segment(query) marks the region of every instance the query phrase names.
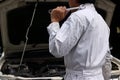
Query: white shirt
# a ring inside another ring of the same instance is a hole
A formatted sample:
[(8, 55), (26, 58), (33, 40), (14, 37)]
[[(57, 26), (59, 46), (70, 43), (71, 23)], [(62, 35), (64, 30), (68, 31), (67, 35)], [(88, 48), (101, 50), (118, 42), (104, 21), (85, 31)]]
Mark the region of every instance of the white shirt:
[(109, 48), (109, 37), (110, 31), (108, 26), (104, 20), (101, 16), (102, 15), (99, 15), (95, 9), (93, 4), (83, 4), (85, 5), (80, 5), (80, 9), (70, 15), (69, 17), (63, 24), (60, 29), (60, 26), (58, 22), (54, 22), (50, 24), (47, 28), (50, 36), (49, 39), (49, 50), (53, 56), (54, 55), (56, 57), (62, 57), (64, 56), (65, 65), (67, 69), (76, 71), (80, 71), (84, 69), (92, 69), (102, 67), (105, 61), (105, 57)]

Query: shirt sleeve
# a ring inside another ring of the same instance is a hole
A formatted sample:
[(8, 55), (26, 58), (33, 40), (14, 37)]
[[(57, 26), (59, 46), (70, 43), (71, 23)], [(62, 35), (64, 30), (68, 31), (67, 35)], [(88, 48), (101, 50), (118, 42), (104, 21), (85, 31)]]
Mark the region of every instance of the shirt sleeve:
[(62, 57), (68, 54), (74, 47), (77, 43), (83, 31), (83, 27), (82, 22), (78, 16), (77, 15), (73, 15), (73, 13), (63, 24), (61, 27), (61, 29), (59, 23), (56, 22), (52, 23), (47, 27), (49, 35), (50, 35), (49, 40), (49, 49), (50, 53), (54, 55), (56, 57)]

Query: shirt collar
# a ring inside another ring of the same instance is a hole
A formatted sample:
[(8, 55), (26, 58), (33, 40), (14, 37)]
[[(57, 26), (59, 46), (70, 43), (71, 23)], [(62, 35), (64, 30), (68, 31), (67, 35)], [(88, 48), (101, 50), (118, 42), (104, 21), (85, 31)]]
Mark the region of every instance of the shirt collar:
[(95, 10), (95, 8), (93, 4), (87, 3), (86, 4), (82, 4), (79, 6), (79, 10), (88, 9), (89, 8)]

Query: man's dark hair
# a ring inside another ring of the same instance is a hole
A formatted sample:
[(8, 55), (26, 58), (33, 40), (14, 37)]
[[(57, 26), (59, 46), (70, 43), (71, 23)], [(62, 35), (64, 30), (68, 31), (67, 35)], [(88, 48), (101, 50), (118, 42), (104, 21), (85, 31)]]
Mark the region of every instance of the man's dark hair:
[(78, 3), (83, 4), (87, 3), (91, 3), (95, 4), (95, 0), (78, 0)]

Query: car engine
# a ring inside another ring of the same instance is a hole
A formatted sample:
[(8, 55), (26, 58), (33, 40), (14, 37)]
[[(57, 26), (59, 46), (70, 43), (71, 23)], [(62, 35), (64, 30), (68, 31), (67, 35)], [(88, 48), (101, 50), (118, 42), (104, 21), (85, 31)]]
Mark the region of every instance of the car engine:
[(65, 67), (63, 63), (64, 62), (57, 60), (59, 61), (55, 60), (51, 60), (47, 61), (44, 61), (41, 63), (36, 62), (38, 63), (35, 62), (25, 62), (21, 64), (23, 65), (19, 65), (19, 63), (17, 62), (5, 62), (2, 69), (3, 74), (9, 74), (17, 76), (28, 77), (49, 77), (58, 76), (63, 77), (63, 76), (65, 73)]

